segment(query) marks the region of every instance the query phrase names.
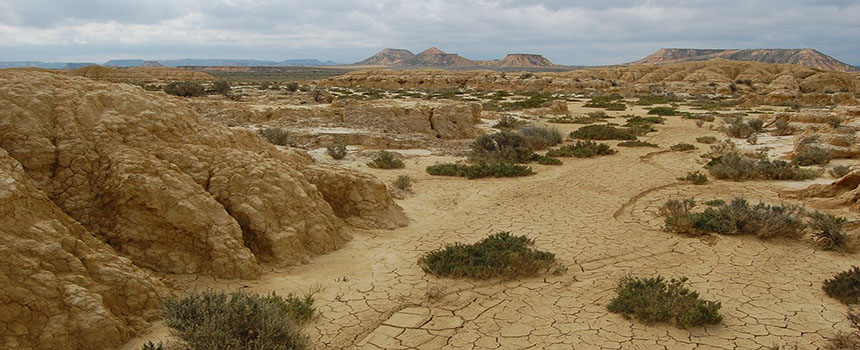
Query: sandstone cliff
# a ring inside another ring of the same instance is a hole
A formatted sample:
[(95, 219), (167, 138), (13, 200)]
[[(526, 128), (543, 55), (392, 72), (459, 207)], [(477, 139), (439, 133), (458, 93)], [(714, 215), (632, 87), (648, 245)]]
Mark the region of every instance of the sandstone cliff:
[(856, 67), (851, 66), (813, 49), (695, 49), (663, 48), (632, 64), (664, 64), (697, 61), (703, 61), (718, 58), (740, 61), (749, 61), (769, 63), (793, 64), (811, 68), (848, 72), (859, 71)]

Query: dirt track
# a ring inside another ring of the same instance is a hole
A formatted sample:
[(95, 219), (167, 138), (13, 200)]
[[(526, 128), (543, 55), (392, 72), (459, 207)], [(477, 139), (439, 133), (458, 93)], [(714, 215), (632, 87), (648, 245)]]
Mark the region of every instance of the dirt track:
[[(676, 178), (701, 167), (697, 156), (708, 148), (698, 143), (699, 151), (660, 153), (643, 159), (654, 148), (620, 148), (617, 155), (590, 159), (567, 159), (560, 167), (533, 165), (539, 174), (525, 178), (471, 180), (428, 176), (423, 168), (451, 158), (433, 157), (410, 158), (406, 170), (370, 170), (386, 182), (403, 173), (415, 177), (414, 195), (399, 202), (412, 220), (408, 227), (391, 231), (355, 231), (355, 238), (340, 250), (314, 259), (310, 264), (274, 271), (255, 281), (217, 281), (201, 278), (187, 282), (190, 288), (247, 289), (255, 292), (283, 294), (317, 288), (318, 319), (305, 329), (320, 348), (417, 348), (700, 349), (755, 349), (777, 345), (810, 349), (823, 346), (836, 330), (848, 330), (845, 306), (823, 294), (820, 282), (856, 263), (856, 256), (814, 250), (810, 242), (722, 236), (704, 240), (680, 237), (661, 230), (662, 220), (657, 214), (658, 207), (668, 198), (727, 199), (740, 195), (752, 201), (779, 202), (778, 191), (788, 184), (773, 182), (712, 182), (703, 186), (679, 184)], [(416, 264), (419, 255), (448, 243), (476, 241), (497, 230), (535, 237), (537, 248), (554, 252), (568, 270), (564, 275), (490, 282), (442, 279), (426, 275)], [(627, 274), (637, 276), (689, 277), (692, 287), (708, 299), (722, 302), (723, 324), (680, 331), (667, 324), (646, 325), (605, 310), (617, 280)], [(678, 142), (694, 143), (694, 137), (719, 134), (695, 127), (692, 121), (672, 117), (646, 140), (667, 147)], [(140, 342), (165, 335), (163, 327), (157, 324), (150, 333), (126, 345), (127, 349), (139, 349)]]

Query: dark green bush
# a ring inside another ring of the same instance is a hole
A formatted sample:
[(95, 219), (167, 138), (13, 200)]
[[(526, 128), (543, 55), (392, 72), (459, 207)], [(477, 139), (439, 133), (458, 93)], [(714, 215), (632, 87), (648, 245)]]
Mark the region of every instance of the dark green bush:
[(712, 144), (716, 142), (717, 142), (717, 138), (712, 136), (704, 136), (700, 137), (697, 137), (696, 140), (697, 142), (705, 144)]
[(680, 115), (682, 114), (673, 107), (653, 107), (655, 108), (650, 108), (647, 114), (651, 115), (668, 116), (673, 116)]
[(844, 271), (836, 274), (830, 279), (824, 281), (823, 288), (826, 294), (846, 304), (856, 304), (860, 303), (860, 268), (853, 266), (850, 270)]
[(456, 278), (465, 277), (480, 279), (486, 279), (496, 277), (514, 278), (522, 276), (532, 276), (549, 271), (558, 267), (554, 254), (531, 248), (535, 241), (525, 236), (515, 236), (508, 232), (499, 232), (473, 244), (456, 243), (427, 253), (419, 259), (419, 264), (425, 272), (441, 277), (452, 277)]
[(755, 157), (735, 151), (730, 151), (722, 155), (715, 155), (706, 166), (712, 176), (718, 179), (726, 179), (734, 181), (740, 181), (756, 179), (765, 180), (806, 180), (818, 177), (824, 170), (805, 169), (801, 168), (796, 165), (779, 160), (771, 161), (765, 158), (761, 158)]
[(205, 89), (200, 83), (194, 82), (171, 82), (167, 84), (164, 88), (164, 92), (168, 94), (183, 97), (191, 97), (206, 96)]
[(339, 160), (345, 158), (347, 154), (347, 146), (342, 143), (337, 142), (333, 144), (326, 147), (326, 153), (334, 159)]
[(642, 141), (637, 140), (634, 140), (630, 141), (623, 141), (618, 143), (617, 146), (622, 147), (652, 147), (656, 148), (659, 147), (658, 145), (653, 143)]
[(394, 153), (382, 150), (378, 152), (371, 160), (367, 165), (372, 168), (383, 169), (401, 169), (405, 167), (405, 163), (400, 159), (396, 157)]
[(665, 227), (666, 231), (692, 236), (713, 233), (728, 235), (754, 235), (760, 238), (769, 238), (777, 236), (793, 238), (798, 238), (802, 236), (806, 228), (801, 216), (802, 210), (795, 206), (772, 206), (762, 203), (751, 205), (745, 200), (741, 198), (736, 198), (729, 203), (714, 207), (707, 208), (701, 212), (695, 212), (691, 211), (695, 204), (693, 200), (686, 200), (682, 202), (675, 200), (667, 201), (661, 209), (661, 214), (665, 216)]
[(453, 176), (464, 177), (471, 179), (490, 177), (516, 177), (532, 175), (535, 174), (531, 167), (516, 164), (504, 163), (500, 162), (494, 163), (486, 163), (482, 162), (477, 164), (461, 164), (449, 163), (433, 165), (426, 168), (427, 174), (438, 176)]
[(699, 293), (688, 289), (685, 285), (687, 278), (665, 280), (661, 275), (654, 278), (641, 278), (625, 277), (621, 279), (616, 289), (617, 296), (612, 299), (607, 307), (609, 311), (622, 314), (626, 318), (635, 318), (648, 324), (671, 321), (674, 325), (680, 328), (710, 324), (716, 324), (722, 321), (722, 317), (719, 313), (721, 303), (700, 299)]
[(308, 348), (308, 339), (300, 333), (299, 327), (311, 319), (314, 313), (313, 298), (309, 295), (303, 298), (297, 297), (291, 294), (285, 297), (275, 295), (263, 296), (241, 292), (229, 294), (205, 291), (201, 293), (194, 293), (179, 299), (168, 299), (162, 307), (162, 315), (172, 334), (190, 349), (223, 350), (246, 349), (298, 350)]
[(803, 166), (826, 164), (833, 159), (833, 152), (827, 149), (818, 147), (811, 146), (803, 148), (803, 150), (795, 155), (792, 161), (794, 163)]
[(638, 116), (634, 116), (627, 119), (625, 126), (628, 127), (632, 127), (638, 125), (647, 125), (660, 124), (664, 124), (665, 118), (657, 116), (644, 117)]
[(575, 139), (596, 140), (634, 140), (637, 138), (628, 130), (623, 129), (608, 125), (587, 125), (576, 130), (570, 133), (570, 137)]
[(283, 146), (290, 146), (291, 144), (289, 134), (284, 130), (280, 128), (266, 128), (258, 130), (259, 135), (269, 142), (276, 145)]
[(678, 180), (692, 183), (698, 185), (704, 184), (708, 182), (708, 176), (698, 171), (694, 172), (689, 172), (686, 176), (677, 178)]
[(721, 206), (726, 204), (726, 202), (724, 200), (720, 199), (713, 199), (715, 200), (711, 200), (703, 202), (703, 204), (710, 206)]
[(555, 158), (546, 156), (534, 155), (537, 156), (532, 158), (538, 163), (544, 165), (561, 165), (564, 163), (559, 159)]
[(812, 233), (813, 239), (819, 248), (825, 250), (840, 250), (844, 251), (850, 247), (849, 237), (842, 231), (842, 225), (847, 221), (845, 218), (819, 212), (814, 212), (809, 215), (810, 220), (809, 227)]
[(591, 141), (578, 141), (574, 144), (564, 145), (557, 149), (552, 149), (548, 151), (546, 155), (549, 157), (566, 157), (587, 158), (605, 155), (611, 155), (616, 153), (616, 151), (612, 149), (608, 145)]
[(518, 133), (504, 131), (492, 134), (479, 136), (471, 145), (471, 156), (472, 160), (482, 162), (498, 162), (525, 163), (529, 161), (533, 153), (533, 149), (528, 141), (525, 137)]
[(674, 145), (670, 146), (670, 150), (674, 151), (683, 152), (695, 150), (697, 149), (694, 145), (685, 143), (679, 143)]
[(542, 150), (559, 144), (563, 141), (563, 137), (557, 128), (553, 128), (534, 126), (520, 128), (519, 133), (525, 137), (527, 143), (534, 150)]

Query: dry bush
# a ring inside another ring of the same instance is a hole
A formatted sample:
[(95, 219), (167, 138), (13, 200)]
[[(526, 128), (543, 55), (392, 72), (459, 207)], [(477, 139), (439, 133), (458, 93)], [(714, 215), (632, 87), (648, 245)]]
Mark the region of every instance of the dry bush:
[(259, 135), (269, 142), (276, 145), (283, 146), (290, 146), (291, 144), (289, 134), (284, 130), (280, 128), (273, 128), (266, 128), (258, 130)]
[(533, 148), (527, 139), (520, 134), (512, 132), (505, 131), (487, 135), (480, 135), (471, 145), (471, 158), (473, 161), (493, 163), (498, 162), (521, 163), (529, 162), (533, 153)]
[(676, 327), (683, 328), (708, 324), (716, 324), (722, 321), (722, 317), (719, 313), (721, 303), (701, 299), (698, 293), (688, 289), (685, 285), (688, 279), (684, 278), (667, 280), (660, 276), (652, 278), (641, 278), (625, 277), (621, 279), (615, 290), (617, 294), (610, 302), (607, 307), (609, 311), (622, 314), (626, 318), (635, 318), (648, 324), (671, 321)]
[(556, 262), (554, 254), (531, 248), (535, 241), (525, 236), (515, 236), (508, 232), (499, 232), (472, 244), (455, 243), (427, 253), (419, 259), (419, 265), (426, 272), (441, 277), (452, 277), (457, 278), (464, 277), (480, 279), (486, 279), (495, 277), (514, 278), (524, 276), (531, 276), (551, 271), (560, 267)]
[(367, 165), (372, 168), (383, 169), (401, 169), (405, 167), (405, 163), (394, 154), (394, 153), (382, 150), (378, 152), (371, 160)]
[(332, 145), (326, 146), (326, 153), (334, 159), (339, 160), (345, 158), (347, 154), (347, 146), (339, 142)]

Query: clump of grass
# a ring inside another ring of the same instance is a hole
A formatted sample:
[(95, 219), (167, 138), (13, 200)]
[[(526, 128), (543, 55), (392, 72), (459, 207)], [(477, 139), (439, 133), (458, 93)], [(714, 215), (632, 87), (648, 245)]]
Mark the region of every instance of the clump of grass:
[(819, 212), (814, 212), (809, 215), (809, 226), (816, 244), (820, 249), (827, 250), (839, 250), (844, 251), (850, 248), (850, 238), (842, 231), (842, 225), (847, 221), (845, 218)]
[(630, 140), (632, 141), (623, 141), (618, 143), (617, 146), (622, 147), (653, 147), (655, 148), (660, 147), (656, 144), (644, 141), (634, 140)]
[(824, 281), (823, 286), (825, 293), (829, 296), (839, 300), (845, 304), (856, 304), (860, 303), (860, 268), (853, 265), (851, 269), (838, 273), (830, 279)]
[(525, 163), (529, 161), (533, 153), (533, 149), (529, 141), (523, 135), (513, 132), (504, 131), (492, 134), (479, 136), (471, 145), (471, 159), (480, 162), (488, 162), (493, 163), (498, 162), (521, 163)]
[(712, 136), (703, 136), (702, 137), (698, 137), (697, 136), (696, 141), (703, 144), (712, 144), (717, 142), (717, 138)]
[(266, 128), (258, 130), (258, 134), (262, 137), (267, 141), (273, 144), (281, 146), (287, 146), (291, 145), (289, 133), (284, 130), (280, 128), (275, 128)]
[(853, 350), (860, 349), (860, 311), (854, 310), (849, 310), (847, 317), (850, 322), (856, 330), (855, 332), (838, 332), (835, 337), (830, 339), (826, 349), (831, 350)]
[(474, 179), (488, 177), (516, 177), (533, 175), (534, 173), (531, 167), (522, 165), (498, 162), (496, 163), (486, 163), (482, 162), (477, 164), (463, 164), (449, 163), (433, 165), (426, 168), (428, 174), (436, 176), (452, 176), (465, 177), (469, 179)]
[(628, 130), (623, 129), (608, 125), (589, 125), (578, 129), (570, 133), (570, 137), (575, 139), (596, 140), (635, 140), (636, 136)]
[(525, 124), (526, 123), (516, 118), (511, 116), (505, 115), (498, 119), (496, 123), (492, 127), (497, 129), (504, 130), (508, 130), (515, 129)]
[(677, 178), (678, 180), (691, 183), (696, 185), (700, 185), (704, 184), (708, 182), (708, 176), (698, 171), (695, 172), (690, 172), (685, 176)]
[(676, 108), (672, 107), (653, 107), (655, 108), (650, 108), (647, 114), (651, 115), (668, 116), (673, 116), (679, 115), (683, 114), (679, 112)]
[(161, 308), (162, 315), (172, 334), (182, 342), (187, 348), (220, 350), (237, 349), (308, 349), (308, 339), (300, 333), (299, 328), (313, 317), (314, 312), (312, 296), (299, 297), (292, 294), (282, 297), (275, 294), (264, 296), (242, 292), (227, 294), (219, 292), (206, 291), (188, 295), (180, 299), (168, 299)]
[(834, 177), (835, 178), (841, 178), (851, 172), (850, 167), (841, 165), (831, 168), (829, 171), (830, 175)]
[(801, 151), (795, 155), (792, 161), (797, 164), (803, 166), (826, 164), (833, 159), (833, 152), (825, 148), (810, 146), (811, 147), (806, 147)]
[(762, 203), (751, 205), (743, 198), (735, 198), (730, 203), (708, 208), (701, 212), (692, 212), (695, 202), (691, 199), (681, 201), (675, 200), (667, 201), (661, 209), (661, 214), (666, 217), (664, 230), (689, 236), (698, 236), (709, 233), (714, 233), (726, 235), (754, 235), (760, 238), (769, 238), (779, 236), (793, 238), (799, 238), (805, 233), (806, 225), (801, 218), (802, 210), (796, 206), (785, 206), (781, 205), (773, 206)]
[(347, 146), (342, 143), (338, 143), (333, 144), (326, 147), (326, 153), (334, 159), (339, 160), (345, 158), (347, 154)]
[(697, 149), (694, 145), (685, 143), (679, 143), (674, 145), (670, 146), (670, 150), (674, 151), (683, 152), (695, 150)]
[(419, 259), (419, 266), (427, 273), (442, 277), (487, 279), (497, 277), (513, 278), (523, 276), (532, 276), (547, 272), (554, 268), (558, 268), (554, 254), (532, 248), (534, 240), (524, 236), (516, 236), (508, 232), (499, 232), (472, 244), (455, 243), (427, 253)]
[(391, 182), (394, 187), (404, 191), (411, 191), (413, 182), (413, 178), (407, 175), (399, 175), (396, 179)]
[(371, 160), (367, 165), (372, 168), (383, 169), (401, 169), (405, 167), (405, 163), (400, 158), (396, 157), (394, 153), (382, 150), (378, 152)]
[(520, 128), (519, 133), (525, 137), (526, 141), (533, 150), (542, 150), (559, 144), (563, 141), (563, 137), (557, 128), (553, 128), (534, 126)]
[(676, 327), (683, 328), (708, 324), (716, 324), (722, 321), (722, 317), (719, 313), (721, 303), (701, 299), (698, 293), (689, 289), (685, 285), (688, 279), (684, 278), (667, 280), (661, 276), (650, 278), (635, 278), (627, 276), (621, 279), (615, 290), (617, 294), (610, 302), (607, 307), (609, 311), (622, 314), (626, 318), (635, 318), (648, 324), (659, 322), (672, 322)]
[(565, 145), (557, 149), (552, 149), (547, 152), (547, 157), (565, 157), (588, 158), (605, 155), (611, 155), (616, 153), (616, 151), (612, 149), (608, 145), (591, 141), (578, 141), (574, 144)]
[(755, 180), (753, 179), (768, 180), (806, 180), (816, 178), (822, 174), (824, 170), (807, 169), (801, 168), (794, 164), (779, 160), (770, 161), (766, 158), (758, 157), (732, 150), (722, 155), (715, 155), (706, 166), (712, 176), (718, 179), (726, 179), (734, 181)]

